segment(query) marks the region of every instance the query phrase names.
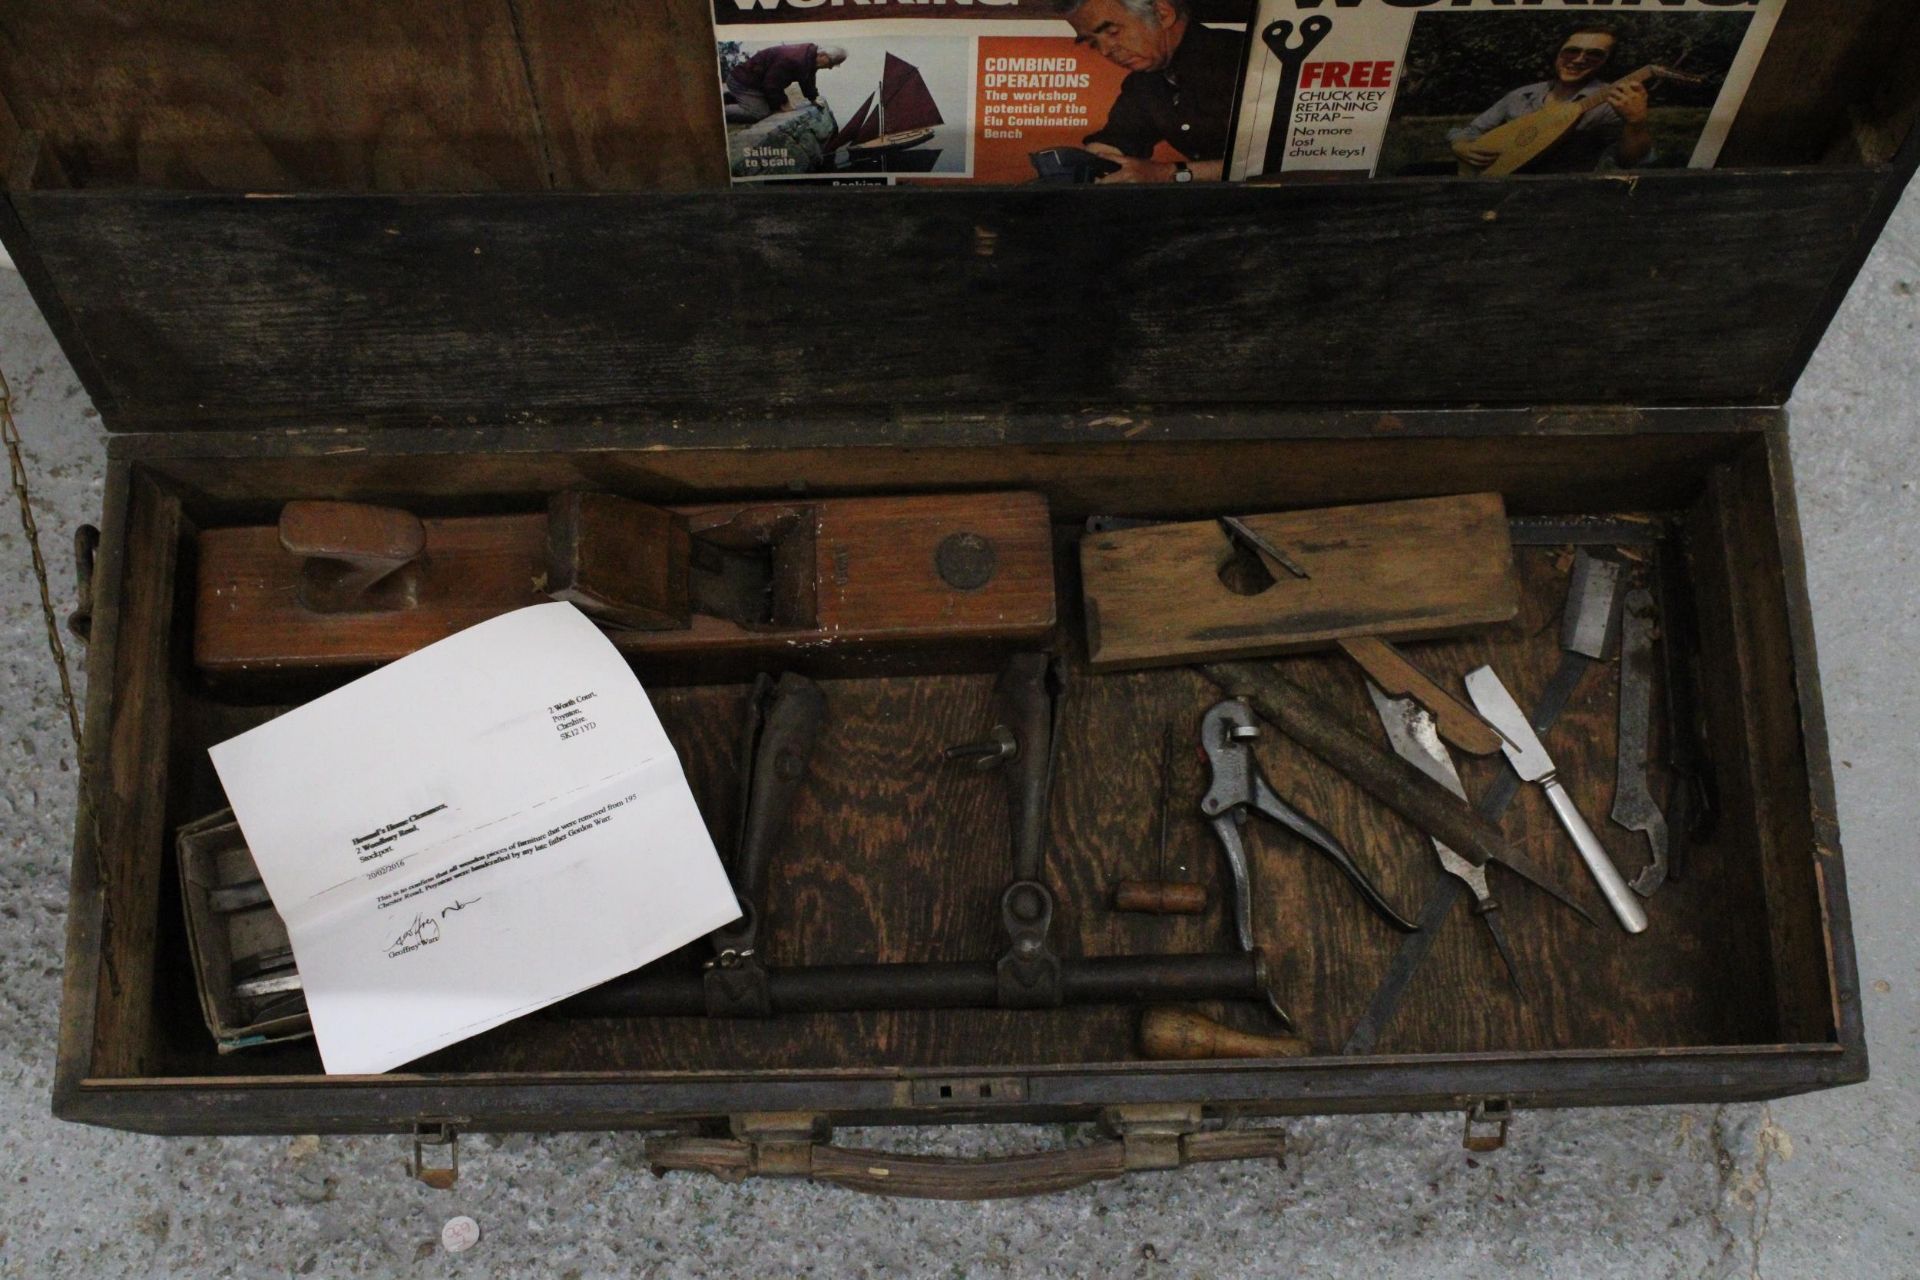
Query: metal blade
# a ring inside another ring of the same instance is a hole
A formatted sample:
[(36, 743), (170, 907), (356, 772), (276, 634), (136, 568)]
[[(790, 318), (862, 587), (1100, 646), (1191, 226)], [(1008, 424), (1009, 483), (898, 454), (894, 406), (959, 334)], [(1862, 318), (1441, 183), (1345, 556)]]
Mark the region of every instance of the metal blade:
[(1412, 698), (1397, 698), (1387, 694), (1371, 680), (1366, 680), (1366, 688), (1396, 753), (1413, 765), (1429, 778), (1462, 799), (1467, 797), (1450, 757), (1439, 738), (1430, 714)]
[(1613, 627), (1622, 566), (1619, 561), (1576, 550), (1562, 623), (1562, 648), (1596, 660), (1605, 655)]
[(1528, 999), (1528, 993), (1506, 935), (1501, 912), (1496, 909), (1482, 911), (1480, 915), (1502, 958), (1515, 991), (1523, 1000)]
[(1502, 749), (1515, 771), (1523, 780), (1537, 782), (1554, 775), (1554, 764), (1527, 718), (1491, 666), (1484, 666), (1467, 675), (1465, 682), (1470, 696), (1479, 712), (1502, 733), (1506, 740)]
[[(1391, 697), (1369, 680), (1366, 687), (1396, 753), (1434, 781), (1464, 800), (1467, 796), (1431, 714), (1413, 699)], [(1466, 883), (1479, 901), (1486, 902), (1491, 896), (1483, 867), (1477, 867), (1441, 841), (1430, 837), (1432, 845), (1444, 869)]]
[(1232, 534), (1236, 534), (1283, 568), (1287, 572), (1298, 579), (1308, 579), (1311, 575), (1291, 557), (1266, 538), (1237, 517), (1222, 517), (1219, 522)]
[[(1508, 852), (1497, 859), (1500, 865), (1520, 876), (1535, 887), (1548, 894), (1592, 924), (1598, 923), (1565, 889), (1528, 858), (1509, 848)], [(1483, 803), (1482, 810), (1484, 815), (1487, 806)]]
[(1566, 651), (1561, 654), (1558, 667), (1543, 690), (1530, 718), (1530, 722), (1538, 733), (1543, 735), (1550, 730), (1577, 690), (1589, 669), (1596, 665), (1595, 661), (1577, 653)]
[(1341, 1055), (1350, 1056), (1369, 1054), (1395, 1014), (1408, 985), (1431, 949), (1443, 923), (1466, 888), (1462, 882), (1443, 872), (1438, 872), (1418, 923), (1418, 929), (1404, 938), (1366, 1010), (1341, 1048)]

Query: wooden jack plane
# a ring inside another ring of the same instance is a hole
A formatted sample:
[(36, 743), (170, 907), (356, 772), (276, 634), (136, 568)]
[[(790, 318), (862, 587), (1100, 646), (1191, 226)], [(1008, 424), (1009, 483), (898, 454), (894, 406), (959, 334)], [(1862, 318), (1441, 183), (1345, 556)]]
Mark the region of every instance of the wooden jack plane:
[(1051, 533), (1045, 498), (1028, 492), (895, 496), (663, 507), (604, 492), (554, 494), (543, 512), (425, 519), (395, 508), (341, 501), (290, 501), (276, 525), (204, 530), (199, 536), (194, 662), (210, 676), (364, 667), (394, 659), (500, 613), (549, 600), (571, 601), (606, 627), (622, 652), (648, 661), (648, 676), (709, 678), (750, 673), (771, 658), (826, 674), (884, 669), (963, 653), (968, 663), (991, 665), (1011, 647), (1045, 643), (1056, 625)]

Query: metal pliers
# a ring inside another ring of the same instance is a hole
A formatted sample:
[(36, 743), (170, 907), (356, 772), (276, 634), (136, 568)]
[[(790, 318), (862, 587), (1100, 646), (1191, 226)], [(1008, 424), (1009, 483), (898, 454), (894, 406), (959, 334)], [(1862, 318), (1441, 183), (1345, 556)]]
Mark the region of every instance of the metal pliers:
[(1251, 913), (1251, 896), (1248, 863), (1241, 828), (1249, 812), (1257, 813), (1289, 830), (1330, 859), (1357, 888), (1370, 907), (1394, 928), (1411, 934), (1419, 928), (1393, 909), (1336, 838), (1323, 827), (1282, 800), (1261, 771), (1250, 744), (1261, 732), (1251, 707), (1241, 699), (1228, 699), (1214, 705), (1202, 720), (1202, 744), (1212, 771), (1212, 782), (1200, 805), (1225, 853), (1233, 881), (1235, 929), (1243, 951), (1255, 952)]

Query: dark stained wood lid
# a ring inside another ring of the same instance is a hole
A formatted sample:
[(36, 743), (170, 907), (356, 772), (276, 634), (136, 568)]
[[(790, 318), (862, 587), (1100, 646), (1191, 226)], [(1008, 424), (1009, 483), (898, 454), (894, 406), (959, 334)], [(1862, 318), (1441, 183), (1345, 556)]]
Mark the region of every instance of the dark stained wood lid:
[[(1920, 106), (1920, 13), (1902, 0), (1795, 0), (1728, 145), (1728, 160), (1777, 166), (1827, 158), (1826, 167), (1519, 179), (1494, 184), (1425, 179), (1272, 188), (725, 191), (707, 0), (666, 0), (643, 17), (616, 5), (450, 0), (402, 8), (354, 0), (309, 18), (297, 7), (204, 2), (116, 20), (53, 0), (21, 0), (0, 17), (0, 137), (16, 154), (0, 231), (112, 431), (308, 424), (471, 424), (614, 419), (642, 410), (743, 415), (800, 408), (1160, 405), (1410, 408), (1461, 406), (1778, 404), (1784, 401), (1920, 156), (1910, 125)], [(125, 65), (154, 91), (101, 98), (102, 68)]]

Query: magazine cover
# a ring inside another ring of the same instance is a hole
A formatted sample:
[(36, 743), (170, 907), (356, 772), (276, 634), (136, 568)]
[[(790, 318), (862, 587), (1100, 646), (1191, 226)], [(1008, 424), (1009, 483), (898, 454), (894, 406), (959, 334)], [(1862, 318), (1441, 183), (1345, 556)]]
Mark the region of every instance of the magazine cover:
[(1713, 166), (1786, 0), (1663, 0), (1658, 6), (1598, 5), (1581, 0), (1532, 0), (1522, 9), (1502, 0), (1260, 0), (1228, 177), (1236, 179), (1287, 174), (1491, 176)]
[(717, 69), (722, 85), (730, 170), (735, 183), (794, 182), (868, 183), (1189, 182), (1223, 178), (1250, 34), (1252, 0), (714, 0)]

